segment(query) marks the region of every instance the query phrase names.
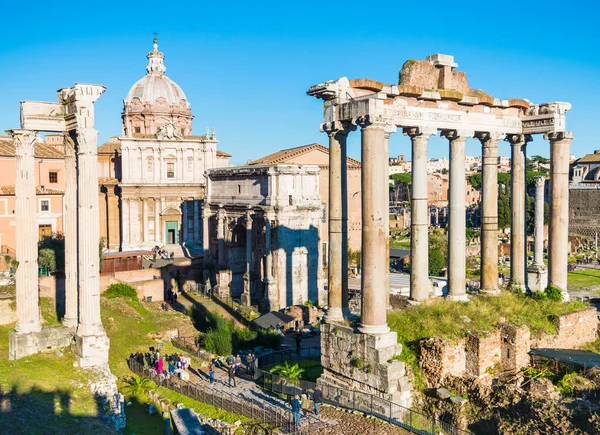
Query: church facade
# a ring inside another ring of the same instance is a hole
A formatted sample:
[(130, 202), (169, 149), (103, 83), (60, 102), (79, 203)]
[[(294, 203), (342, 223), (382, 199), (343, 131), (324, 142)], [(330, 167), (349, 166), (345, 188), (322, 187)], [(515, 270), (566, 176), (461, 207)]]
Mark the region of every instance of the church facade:
[[(214, 129), (200, 136), (192, 135), (192, 114), (190, 105), (182, 89), (165, 74), (164, 54), (158, 50), (158, 42), (155, 38), (153, 50), (148, 53), (147, 74), (133, 85), (124, 101), (122, 135), (99, 147), (98, 154), (100, 169), (100, 197), (105, 210), (101, 210), (102, 236), (106, 238), (109, 251), (133, 251), (150, 249), (156, 245), (174, 247), (181, 245), (191, 252), (202, 250), (202, 233), (201, 206), (206, 194), (205, 172), (212, 168), (228, 166), (229, 155), (217, 150), (218, 141)], [(115, 230), (115, 222), (119, 222), (119, 228)]]

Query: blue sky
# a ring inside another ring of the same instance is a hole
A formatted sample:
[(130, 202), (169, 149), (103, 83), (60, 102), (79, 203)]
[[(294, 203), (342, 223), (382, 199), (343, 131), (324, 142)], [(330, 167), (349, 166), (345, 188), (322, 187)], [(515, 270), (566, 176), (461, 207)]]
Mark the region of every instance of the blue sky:
[[(281, 149), (315, 142), (326, 143), (326, 136), (317, 129), (322, 119), (322, 102), (305, 95), (310, 85), (343, 76), (350, 78), (367, 77), (394, 84), (404, 61), (436, 53), (453, 54), (460, 70), (466, 72), (471, 86), (499, 98), (527, 98), (534, 102), (568, 101), (574, 106), (568, 114), (567, 128), (575, 133), (571, 151), (578, 156), (600, 147), (598, 125), (600, 121), (600, 72), (598, 8), (592, 1), (498, 2), (318, 2), (309, 0), (301, 2), (119, 2), (106, 0), (102, 2), (3, 2), (0, 53), (3, 63), (0, 73), (0, 126), (2, 130), (19, 127), (19, 100), (56, 101), (56, 90), (79, 82), (104, 84), (108, 90), (96, 103), (96, 123), (100, 143), (121, 132), (122, 101), (132, 84), (145, 74), (146, 54), (152, 47), (153, 30), (159, 32), (159, 47), (166, 57), (167, 74), (183, 88), (193, 109), (195, 134), (203, 134), (206, 126), (216, 127), (220, 148), (232, 154), (237, 165)], [(390, 138), (390, 155), (410, 154), (409, 140), (397, 133)], [(528, 154), (549, 155), (549, 146), (538, 135), (528, 147)], [(447, 142), (436, 138), (430, 142), (430, 157), (447, 156)], [(360, 137), (357, 131), (349, 139), (349, 155), (360, 158)], [(479, 154), (478, 142), (468, 141), (468, 154)], [(509, 147), (502, 143), (500, 153), (508, 156)]]

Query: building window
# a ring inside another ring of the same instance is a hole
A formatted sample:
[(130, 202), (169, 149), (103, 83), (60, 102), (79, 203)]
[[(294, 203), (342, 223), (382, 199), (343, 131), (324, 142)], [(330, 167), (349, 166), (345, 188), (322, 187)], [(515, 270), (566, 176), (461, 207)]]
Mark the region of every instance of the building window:
[(49, 211), (49, 200), (42, 200), (41, 203), (41, 211)]
[(52, 183), (58, 183), (58, 173), (56, 172), (51, 172), (53, 171), (49, 172), (49, 182)]
[(39, 225), (39, 240), (41, 241), (48, 237), (52, 237), (52, 226), (49, 224), (41, 224), (43, 225)]
[(138, 134), (141, 133), (141, 127), (134, 127), (134, 132)]
[(168, 162), (167, 165), (167, 178), (175, 178), (174, 168), (175, 163), (173, 162)]

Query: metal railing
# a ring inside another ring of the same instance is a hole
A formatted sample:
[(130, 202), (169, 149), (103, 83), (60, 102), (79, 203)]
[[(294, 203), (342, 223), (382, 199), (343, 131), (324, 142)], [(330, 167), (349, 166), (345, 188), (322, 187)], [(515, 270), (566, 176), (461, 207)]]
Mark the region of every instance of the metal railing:
[(255, 421), (268, 424), (272, 427), (284, 429), (288, 433), (299, 433), (294, 427), (291, 410), (277, 408), (257, 399), (240, 395), (235, 395), (222, 390), (183, 380), (173, 376), (160, 375), (154, 370), (144, 366), (129, 358), (128, 364), (131, 371), (140, 376), (147, 376), (159, 386), (164, 387), (193, 399), (239, 415), (243, 415)]
[[(325, 385), (319, 385), (323, 395), (323, 402), (338, 407), (363, 412), (418, 434), (468, 435), (472, 432), (463, 430), (440, 420), (374, 395), (355, 390), (351, 390)], [(293, 381), (278, 375), (269, 373), (260, 368), (279, 362), (305, 359), (313, 359), (320, 355), (320, 347), (301, 348), (299, 354), (295, 349), (276, 352), (258, 357), (255, 366), (254, 380), (264, 389), (279, 394), (291, 396), (307, 391), (311, 397), (317, 384), (313, 382), (301, 380)]]

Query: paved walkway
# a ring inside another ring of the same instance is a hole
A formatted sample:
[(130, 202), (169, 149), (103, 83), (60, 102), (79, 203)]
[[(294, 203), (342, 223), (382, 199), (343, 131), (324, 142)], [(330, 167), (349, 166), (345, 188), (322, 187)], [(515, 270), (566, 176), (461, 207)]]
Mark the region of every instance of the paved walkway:
[[(235, 378), (236, 383), (235, 387), (229, 385), (227, 370), (223, 367), (215, 368), (215, 383), (212, 387), (220, 388), (229, 393), (251, 399), (266, 403), (274, 407), (282, 409), (291, 413), (291, 407), (286, 400), (276, 395), (262, 389), (246, 375), (245, 370), (241, 369), (241, 375)], [(310, 413), (308, 417), (301, 416), (301, 427), (313, 430), (326, 427), (330, 425), (338, 425), (337, 420), (329, 420), (321, 419)], [(193, 367), (189, 369), (190, 375), (190, 381), (209, 385), (208, 371), (207, 367), (198, 368)]]

